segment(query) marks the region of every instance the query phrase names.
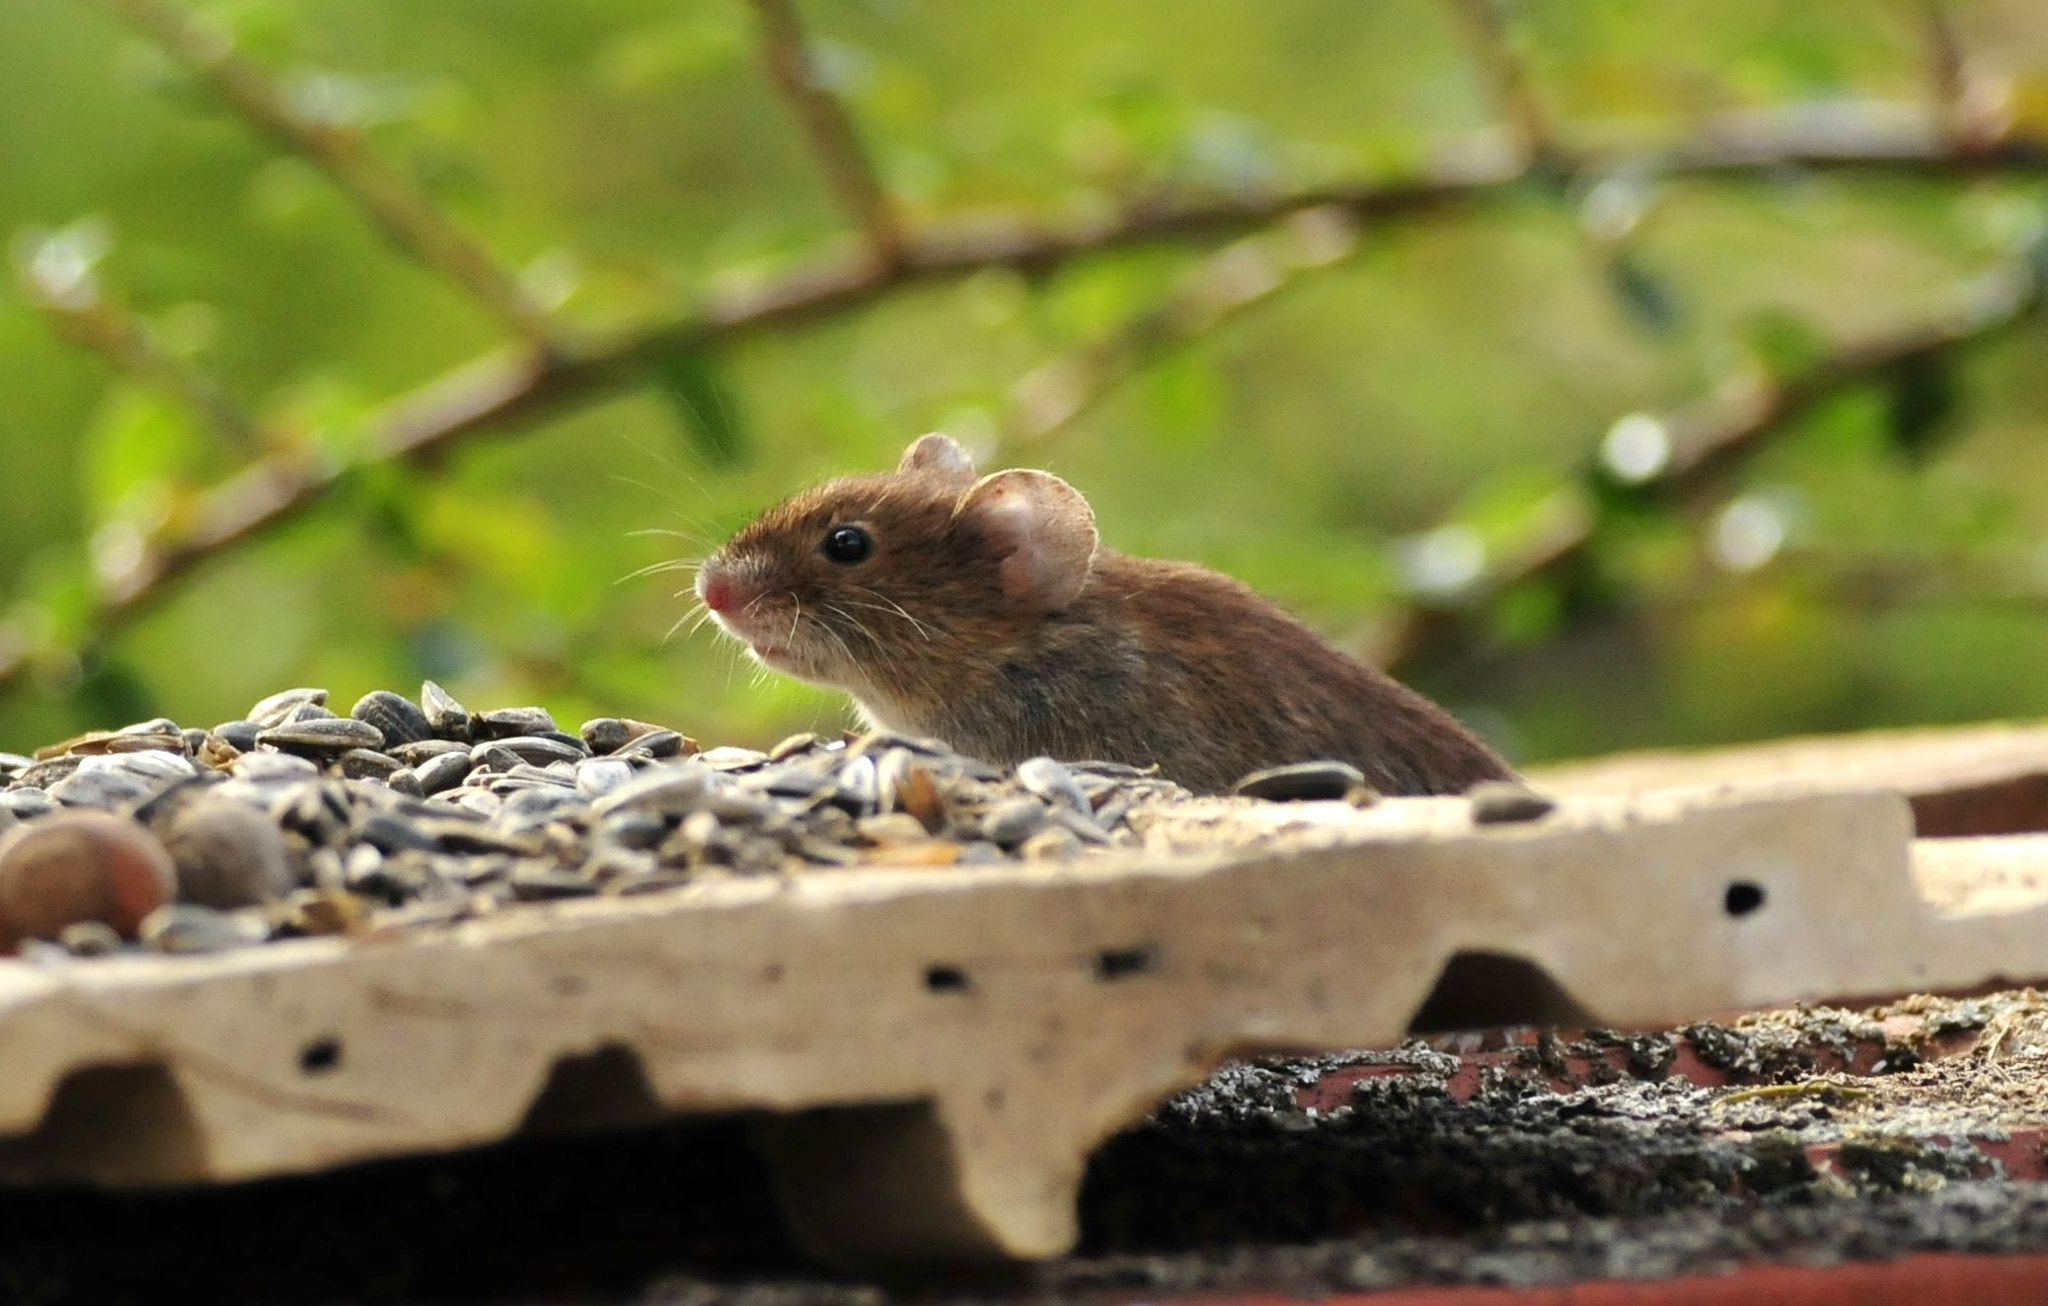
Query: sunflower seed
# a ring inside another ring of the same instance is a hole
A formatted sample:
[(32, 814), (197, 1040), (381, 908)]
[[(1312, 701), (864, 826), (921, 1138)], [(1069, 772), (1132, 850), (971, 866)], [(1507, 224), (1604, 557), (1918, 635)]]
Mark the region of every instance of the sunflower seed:
[(472, 747), (470, 756), (476, 770), (503, 773), (523, 763), (524, 759), (518, 753), (492, 742), (480, 742)]
[(409, 821), (385, 814), (370, 816), (356, 827), (355, 836), (362, 844), (386, 854), (408, 851), (431, 851), (440, 846), (435, 837), (415, 821)]
[(468, 755), (472, 749), (470, 745), (452, 740), (435, 738), (399, 744), (387, 750), (395, 759), (405, 765), (417, 767), (433, 758), (449, 754)]
[(420, 702), (424, 715), (435, 734), (447, 740), (465, 742), (471, 738), (473, 726), (472, 714), (433, 680), (427, 680), (422, 683)]
[(862, 839), (872, 844), (885, 845), (928, 842), (931, 837), (922, 822), (908, 813), (890, 813), (860, 818), (855, 824), (856, 831)]
[(419, 786), (424, 793), (431, 795), (450, 789), (461, 782), (472, 771), (473, 763), (467, 751), (459, 750), (430, 757), (415, 768)]
[(156, 785), (149, 780), (122, 771), (106, 770), (87, 771), (81, 770), (56, 782), (47, 791), (52, 798), (66, 806), (109, 810), (140, 801), (154, 792)]
[(752, 749), (726, 746), (707, 750), (697, 755), (697, 761), (717, 771), (743, 771), (757, 769), (768, 761), (767, 755)]
[(1356, 767), (1333, 761), (1314, 761), (1262, 769), (1246, 775), (1230, 791), (1235, 795), (1274, 801), (1343, 800), (1353, 789), (1366, 786), (1365, 776)]
[(873, 812), (877, 809), (879, 794), (878, 767), (873, 757), (863, 755), (852, 758), (839, 769), (835, 801), (857, 815)]
[(145, 946), (160, 952), (175, 954), (198, 954), (218, 952), (262, 943), (268, 938), (268, 930), (257, 921), (192, 903), (174, 903), (158, 908), (143, 920), (138, 930), (138, 937)]
[(1049, 816), (1045, 807), (1033, 798), (1019, 797), (1001, 802), (984, 815), (982, 822), (982, 837), (1006, 849), (1019, 845), (1046, 825)]
[(1526, 785), (1512, 781), (1487, 781), (1474, 786), (1467, 794), (1474, 822), (1480, 824), (1515, 823), (1539, 820), (1556, 809), (1556, 802)]
[(57, 942), (74, 956), (87, 957), (106, 956), (122, 951), (125, 945), (119, 933), (103, 922), (95, 920), (77, 922), (66, 926), (58, 933)]
[(847, 746), (850, 754), (877, 753), (896, 748), (900, 748), (930, 756), (952, 756), (952, 750), (941, 741), (927, 737), (915, 736), (887, 730), (876, 730), (856, 737)]
[(1052, 821), (1084, 843), (1095, 845), (1105, 845), (1111, 842), (1109, 835), (1090, 817), (1070, 809), (1060, 808), (1050, 813)]
[(797, 840), (795, 851), (807, 861), (820, 865), (843, 867), (858, 865), (861, 860), (859, 854), (841, 844), (826, 839), (813, 836), (807, 836)]
[(123, 773), (149, 782), (165, 782), (192, 777), (198, 772), (196, 766), (180, 753), (153, 751), (121, 753), (85, 758), (80, 765), (80, 772), (111, 771)]
[(694, 810), (711, 790), (711, 773), (695, 762), (681, 762), (652, 767), (596, 799), (590, 809), (599, 816), (622, 810), (639, 810), (671, 816), (681, 815)]
[(225, 740), (240, 752), (246, 753), (256, 749), (258, 735), (262, 727), (250, 720), (234, 720), (214, 726), (212, 733)]
[(429, 739), (436, 733), (426, 713), (411, 701), (391, 691), (373, 690), (357, 701), (349, 713), (351, 717), (378, 727), (387, 746)]
[(308, 759), (299, 756), (272, 751), (245, 752), (235, 760), (230, 770), (235, 777), (256, 782), (294, 780), (316, 777), (319, 773), (317, 765)]
[(65, 755), (38, 761), (17, 776), (12, 784), (46, 789), (77, 771), (85, 759), (75, 755)]
[(543, 765), (555, 761), (578, 761), (588, 755), (580, 740), (572, 744), (564, 742), (560, 739), (536, 735), (518, 735), (502, 738), (485, 747), (490, 749), (509, 751), (525, 762)]
[(342, 774), (348, 778), (357, 779), (387, 780), (403, 766), (399, 761), (382, 752), (365, 748), (357, 748), (342, 754), (339, 763)]
[(271, 695), (255, 703), (246, 715), (246, 719), (261, 728), (283, 723), (298, 708), (307, 704), (325, 704), (329, 692), (323, 688), (293, 688)]
[(613, 755), (621, 757), (645, 757), (653, 759), (667, 759), (694, 755), (697, 751), (695, 741), (673, 730), (655, 729), (640, 735), (616, 750)]
[(616, 789), (630, 781), (634, 774), (633, 768), (626, 761), (610, 758), (594, 758), (578, 762), (575, 773), (575, 784), (579, 791), (591, 797), (599, 797)]
[(549, 712), (539, 707), (515, 707), (491, 710), (476, 715), (473, 724), (474, 734), (481, 739), (500, 739), (549, 733), (556, 730), (555, 720)]
[(1024, 842), (1019, 849), (1020, 856), (1031, 861), (1064, 860), (1077, 856), (1083, 849), (1082, 841), (1070, 830), (1056, 826), (1039, 831)]
[(27, 820), (46, 815), (55, 809), (55, 805), (44, 790), (31, 786), (9, 788), (5, 793), (0, 793), (0, 803), (18, 820)]
[(521, 866), (512, 872), (509, 881), (514, 897), (522, 901), (538, 901), (592, 896), (599, 891), (599, 886), (592, 880), (580, 874), (555, 870), (543, 864)]
[(1085, 813), (1092, 810), (1086, 797), (1073, 777), (1063, 765), (1048, 757), (1035, 757), (1018, 764), (1015, 775), (1025, 789), (1052, 804), (1064, 804), (1076, 811)]
[(257, 742), (289, 751), (318, 754), (340, 753), (356, 748), (378, 749), (383, 746), (383, 733), (373, 724), (349, 718), (330, 718), (295, 721), (266, 729), (259, 734)]

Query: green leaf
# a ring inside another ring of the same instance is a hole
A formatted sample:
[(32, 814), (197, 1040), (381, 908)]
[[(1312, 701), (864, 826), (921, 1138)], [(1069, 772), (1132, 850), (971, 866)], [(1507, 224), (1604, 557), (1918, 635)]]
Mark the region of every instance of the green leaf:
[(1782, 381), (1803, 374), (1819, 363), (1826, 353), (1826, 341), (1819, 329), (1805, 319), (1788, 312), (1777, 310), (1765, 310), (1749, 316), (1742, 325), (1741, 338), (1772, 378)]
[(700, 456), (715, 467), (733, 467), (748, 460), (748, 443), (738, 402), (721, 375), (721, 365), (711, 354), (700, 350), (688, 350), (664, 356), (649, 365), (654, 388), (672, 405), (684, 423)]
[(1890, 436), (1895, 446), (1910, 458), (1923, 458), (1952, 428), (1959, 397), (1952, 370), (1946, 360), (1939, 355), (1925, 354), (1909, 357), (1887, 375), (1887, 405)]
[(1494, 598), (1486, 615), (1486, 629), (1493, 640), (1508, 647), (1531, 647), (1556, 632), (1566, 618), (1564, 596), (1557, 584), (1542, 581), (1530, 581), (1510, 586)]
[(749, 52), (748, 34), (737, 6), (707, 6), (625, 30), (604, 45), (591, 60), (598, 82), (618, 93), (640, 93), (706, 76), (738, 64)]
[(133, 514), (137, 508), (189, 474), (208, 447), (208, 439), (182, 407), (135, 385), (115, 383), (83, 434), (80, 453), (81, 486), (89, 514), (96, 522)]
[(1197, 445), (1215, 432), (1227, 402), (1227, 391), (1215, 361), (1206, 351), (1183, 351), (1158, 359), (1147, 368), (1143, 387), (1154, 426), (1163, 443), (1181, 447)]
[(362, 524), (369, 539), (386, 551), (386, 556), (403, 563), (416, 564), (430, 560), (440, 548), (425, 523), (427, 496), (421, 476), (415, 469), (392, 459), (353, 462), (345, 467), (329, 497), (346, 505), (346, 514)]
[(1634, 322), (1646, 330), (1659, 335), (1671, 333), (1680, 324), (1681, 312), (1676, 294), (1662, 276), (1652, 271), (1633, 249), (1619, 249), (1608, 259), (1606, 269), (1609, 288)]

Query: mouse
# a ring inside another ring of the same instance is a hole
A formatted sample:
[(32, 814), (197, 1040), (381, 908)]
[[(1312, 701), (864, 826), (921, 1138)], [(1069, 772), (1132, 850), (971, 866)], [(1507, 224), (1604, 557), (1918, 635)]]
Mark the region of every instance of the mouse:
[(717, 625), (770, 670), (846, 691), (871, 727), (937, 739), (955, 750), (1003, 766), (1041, 755), (1145, 766), (1199, 794), (1224, 793), (1251, 771), (1300, 762), (1339, 761), (1356, 766), (1383, 795), (1459, 795), (1478, 782), (1513, 778), (1508, 765), (1474, 733), (1425, 696), (1340, 651), (1299, 620), (1236, 579), (1188, 562), (1142, 559), (1103, 546), (1087, 499), (1066, 481), (1044, 470), (1010, 469), (979, 475), (967, 451), (945, 434), (915, 439), (892, 472), (833, 480), (785, 499), (740, 529), (700, 565), (694, 592)]

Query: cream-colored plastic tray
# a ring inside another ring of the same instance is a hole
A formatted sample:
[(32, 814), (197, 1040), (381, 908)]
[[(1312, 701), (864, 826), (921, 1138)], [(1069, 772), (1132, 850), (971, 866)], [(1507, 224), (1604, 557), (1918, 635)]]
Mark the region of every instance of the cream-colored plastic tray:
[(709, 883), (657, 897), (568, 904), (385, 938), (306, 940), (211, 957), (0, 964), (0, 1173), (16, 1181), (136, 1186), (236, 1180), (489, 1142), (529, 1129), (621, 1126), (686, 1113), (754, 1112), (793, 1227), (821, 1256), (863, 1264), (1057, 1255), (1075, 1239), (1075, 1195), (1090, 1148), (1233, 1054), (1389, 1045), (1422, 1014), (1438, 1024), (1557, 1018), (1646, 1027), (1805, 997), (1958, 988), (2048, 974), (2048, 840), (1913, 842), (1907, 801), (1886, 793), (1747, 800), (1695, 795), (1574, 799), (1536, 823), (1476, 827), (1462, 800), (1400, 800), (1374, 806), (1201, 803), (1143, 814), (1147, 852), (1076, 866), (837, 872)]

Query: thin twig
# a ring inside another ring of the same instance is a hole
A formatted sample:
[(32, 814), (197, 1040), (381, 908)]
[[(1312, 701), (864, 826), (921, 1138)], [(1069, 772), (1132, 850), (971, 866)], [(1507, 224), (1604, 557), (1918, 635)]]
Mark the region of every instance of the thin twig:
[[(2043, 288), (2031, 265), (2017, 265), (1985, 280), (1954, 310), (1922, 324), (1845, 345), (1791, 377), (1774, 381), (1758, 374), (1737, 379), (1708, 400), (1664, 417), (1632, 416), (1651, 446), (1620, 478), (1645, 496), (1695, 514), (1720, 499), (1730, 478), (1768, 445), (1769, 438), (1832, 396), (1907, 366), (1991, 341), (2038, 317), (2043, 307)], [(1428, 663), (1451, 649), (1468, 644), (1484, 613), (1483, 597), (1529, 581), (1564, 578), (1582, 563), (1599, 525), (1595, 514), (1567, 517), (1540, 545), (1506, 561), (1468, 588), (1464, 602), (1454, 607), (1420, 604), (1406, 608), (1380, 642), (1380, 659), (1395, 670)], [(1615, 468), (1605, 463), (1588, 475), (1617, 480)]]
[(1957, 120), (1970, 88), (1970, 67), (1962, 49), (1962, 37), (1956, 33), (1956, 23), (1943, 0), (1914, 0), (1919, 14), (1919, 34), (1921, 38), (1921, 56), (1927, 67), (1927, 88), (1933, 92), (1933, 101), (1948, 124)]
[(843, 102), (825, 86), (792, 0), (752, 0), (761, 26), (761, 53), (773, 81), (798, 118), (820, 166), (837, 197), (868, 242), (873, 255), (884, 264), (894, 260), (902, 243), (901, 223)]
[(1555, 142), (1550, 119), (1534, 89), (1521, 58), (1517, 54), (1495, 0), (1450, 0), (1451, 8), (1455, 10), (1472, 55), (1496, 109), (1514, 135), (1522, 158), (1533, 160), (1547, 155)]
[(1970, 62), (1970, 54), (1956, 28), (1956, 13), (1948, 0), (1913, 0), (1921, 42), (1921, 58), (1927, 71), (1927, 87), (1943, 134), (1955, 151), (1968, 151), (1998, 134), (2004, 112), (1986, 81)]
[(238, 54), (227, 36), (166, 0), (96, 0), (203, 79), (244, 120), (285, 149), (319, 168), (393, 245), (429, 269), (458, 284), (522, 339), (539, 344), (548, 338), (547, 314), (509, 273), (412, 184), (368, 151), (357, 131), (306, 113), (266, 70)]
[[(1001, 268), (1043, 272), (1101, 253), (1146, 245), (1211, 239), (1264, 228), (1293, 214), (1322, 209), (1383, 222), (1479, 205), (1518, 189), (1528, 171), (1484, 147), (1446, 153), (1435, 170), (1412, 180), (1317, 187), (1259, 197), (1140, 204), (1105, 218), (1054, 226), (1011, 216), (928, 226), (906, 237), (897, 261), (879, 264), (866, 249), (829, 256), (761, 285), (715, 299), (701, 312), (597, 343), (549, 349), (522, 347), (475, 360), (392, 402), (372, 420), (361, 461), (431, 464), (471, 438), (532, 423), (556, 411), (640, 384), (655, 361), (852, 311), (913, 284)], [(1937, 141), (1876, 130), (1861, 138), (1837, 114), (1816, 131), (1803, 116), (1782, 124), (1753, 115), (1648, 169), (1653, 176), (1725, 179), (1778, 178), (1791, 169), (1868, 174), (1936, 176), (2048, 171), (2048, 140), (2008, 136), (1959, 157)], [(165, 595), (197, 565), (311, 509), (349, 469), (281, 460), (260, 462), (205, 493), (176, 537), (150, 539), (126, 572), (104, 580), (90, 634), (101, 638)], [(0, 686), (20, 678), (32, 660), (17, 632), (0, 625)], [(1585, 177), (1599, 176), (1620, 161), (1589, 158), (1567, 165)]]

